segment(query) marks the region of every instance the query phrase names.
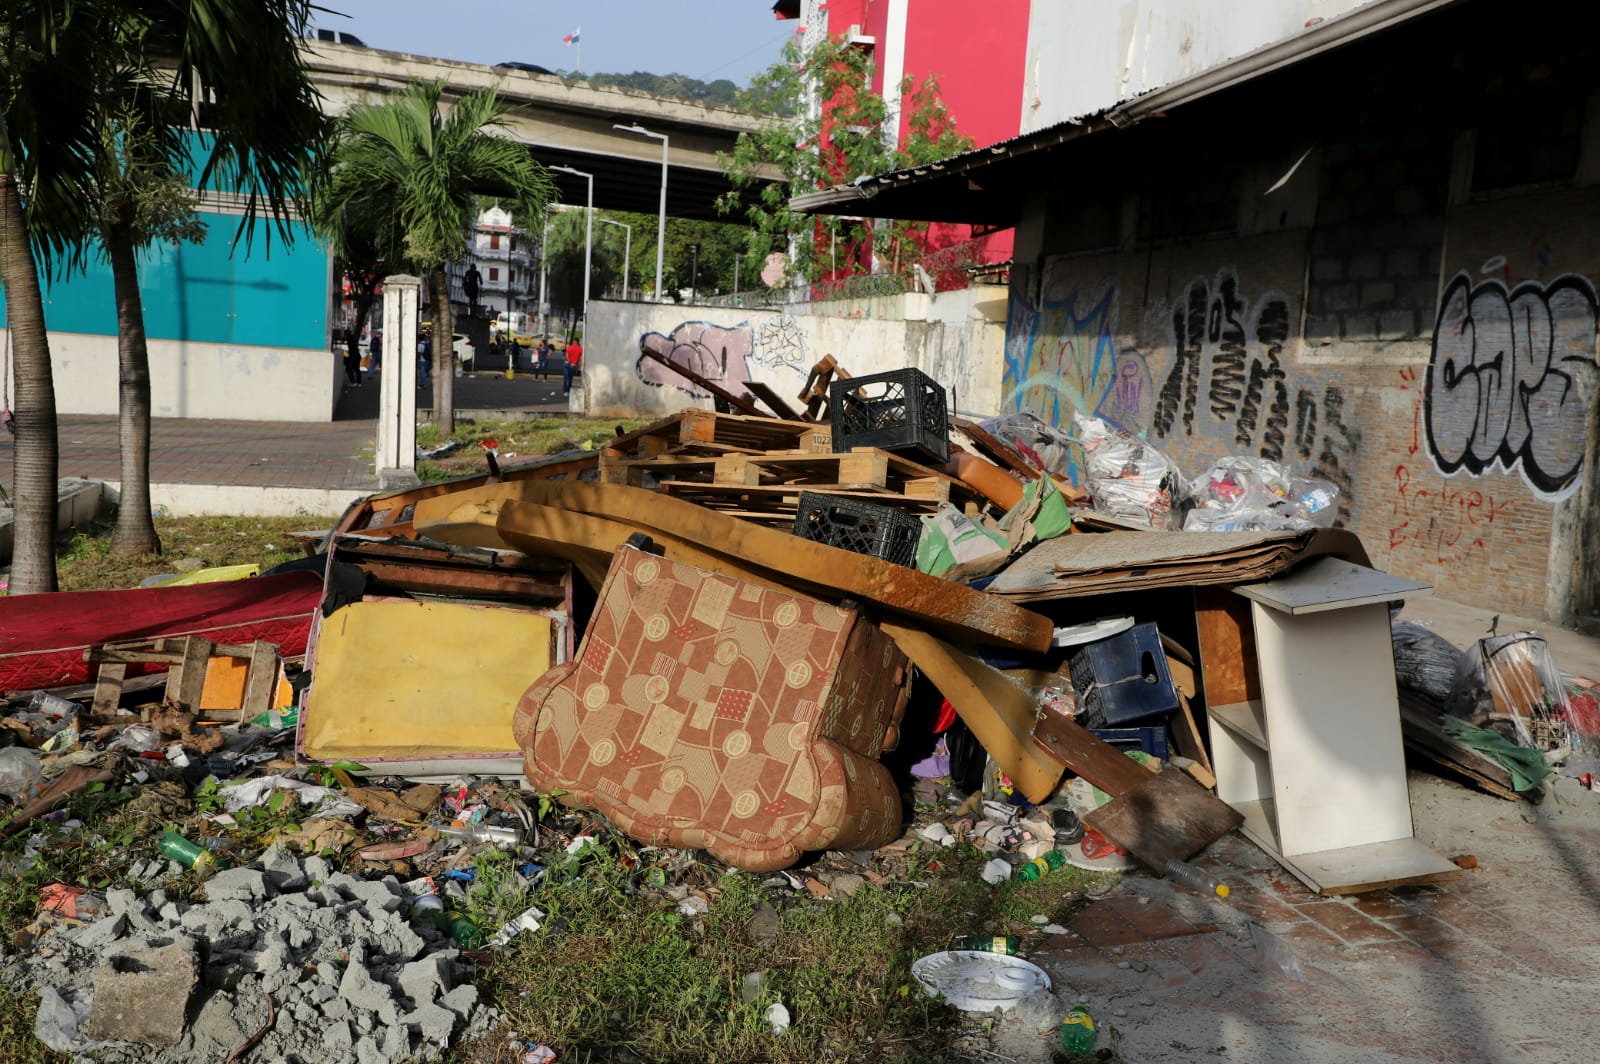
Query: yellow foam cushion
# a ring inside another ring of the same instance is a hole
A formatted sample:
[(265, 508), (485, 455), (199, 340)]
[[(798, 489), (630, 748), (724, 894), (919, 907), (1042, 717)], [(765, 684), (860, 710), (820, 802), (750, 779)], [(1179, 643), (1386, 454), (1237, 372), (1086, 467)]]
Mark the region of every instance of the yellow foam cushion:
[(355, 602), (324, 618), (315, 648), (314, 672), (302, 727), (302, 751), (313, 759), (408, 757), (429, 755), (505, 753), (518, 750), (510, 724), (520, 695), (551, 666), (552, 622), (548, 616), (526, 611), (434, 602)]

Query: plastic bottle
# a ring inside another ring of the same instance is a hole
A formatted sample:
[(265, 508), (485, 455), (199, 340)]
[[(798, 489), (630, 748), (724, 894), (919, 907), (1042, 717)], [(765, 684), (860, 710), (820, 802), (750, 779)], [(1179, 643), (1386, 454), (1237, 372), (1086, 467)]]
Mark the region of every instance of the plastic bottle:
[(1039, 857), (1034, 859), (1021, 867), (1017, 873), (1017, 878), (1024, 882), (1031, 882), (1040, 879), (1052, 871), (1060, 869), (1065, 866), (1065, 856), (1058, 850), (1052, 850)]
[(1063, 1020), (1060, 1029), (1060, 1048), (1067, 1053), (1085, 1053), (1092, 1052), (1095, 1046), (1096, 1036), (1094, 1021), (1085, 1004), (1077, 1003), (1067, 1014)]
[(457, 839), (470, 843), (491, 843), (500, 848), (510, 849), (522, 841), (522, 832), (516, 827), (479, 824), (447, 825), (439, 829), (440, 836)]
[(462, 949), (475, 949), (483, 946), (486, 940), (485, 932), (463, 914), (456, 912), (447, 912), (439, 925), (447, 933), (456, 947)]
[(60, 719), (77, 714), (82, 707), (73, 701), (42, 691), (36, 691), (30, 702), (29, 709), (56, 719)]
[(1018, 948), (1018, 940), (1014, 937), (1006, 936), (963, 937), (955, 940), (953, 948), (957, 950), (975, 951), (1009, 955), (1016, 955)]
[(203, 875), (213, 867), (215, 859), (211, 853), (175, 832), (170, 830), (164, 832), (158, 844), (158, 850), (164, 855), (183, 866)]
[(1175, 858), (1169, 860), (1165, 870), (1167, 878), (1183, 884), (1202, 894), (1223, 898), (1227, 898), (1231, 892), (1230, 887), (1196, 867)]

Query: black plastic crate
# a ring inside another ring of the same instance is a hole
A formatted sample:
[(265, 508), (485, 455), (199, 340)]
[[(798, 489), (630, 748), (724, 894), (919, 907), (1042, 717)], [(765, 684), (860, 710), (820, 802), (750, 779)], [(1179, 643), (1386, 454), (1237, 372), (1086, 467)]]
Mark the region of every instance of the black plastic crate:
[(1070, 658), (1070, 674), (1078, 696), (1080, 711), (1079, 722), (1089, 728), (1125, 726), (1168, 714), (1179, 708), (1177, 692), (1171, 678), (1157, 625), (1145, 622), (1119, 634), (1081, 647)]
[(914, 567), (921, 526), (919, 519), (893, 508), (846, 497), (802, 491), (793, 530), (794, 534), (812, 541), (870, 556), (908, 567)]
[(830, 382), (830, 406), (834, 452), (847, 452), (856, 447), (874, 447), (921, 459), (941, 468), (949, 459), (948, 420), (945, 389), (919, 370), (908, 368)]

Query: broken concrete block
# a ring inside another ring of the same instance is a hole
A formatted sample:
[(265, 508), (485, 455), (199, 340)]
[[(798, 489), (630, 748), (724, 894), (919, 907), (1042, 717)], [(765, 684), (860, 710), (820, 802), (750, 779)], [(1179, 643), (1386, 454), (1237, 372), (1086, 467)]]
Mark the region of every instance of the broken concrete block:
[(417, 1031), (422, 1039), (433, 1046), (441, 1048), (446, 1046), (453, 1034), (458, 1018), (454, 1012), (435, 1004), (427, 1004), (402, 1017), (402, 1023)]
[(352, 1007), (377, 1013), (387, 1022), (393, 1023), (399, 1018), (393, 990), (386, 985), (374, 979), (365, 966), (365, 947), (359, 944), (351, 950), (348, 963), (340, 984), (340, 996)]
[(126, 915), (107, 915), (76, 932), (73, 937), (75, 944), (87, 950), (100, 951), (123, 936), (128, 931), (128, 921)]
[(300, 891), (305, 889), (310, 882), (303, 863), (300, 858), (281, 843), (274, 843), (263, 852), (259, 861), (268, 880), (278, 891)]
[(133, 890), (124, 888), (106, 891), (106, 914), (112, 916), (124, 915), (137, 907), (143, 909), (144, 905)]
[(397, 981), (401, 990), (418, 1009), (434, 1003), (450, 989), (450, 964), (447, 958), (435, 954), (407, 964), (399, 969)]
[(353, 1046), (354, 1038), (349, 1021), (339, 1020), (324, 1024), (322, 1036), (322, 1047), (330, 1059), (344, 1056)]
[(93, 973), (93, 998), (87, 1030), (89, 1037), (96, 1040), (116, 1039), (154, 1045), (174, 1045), (183, 1034), (189, 1000), (200, 976), (200, 960), (194, 939), (183, 938), (169, 946), (116, 955)]
[(463, 1020), (469, 1020), (472, 1012), (478, 1003), (479, 994), (476, 985), (466, 983), (456, 987), (439, 999), (439, 1004), (453, 1012)]
[(264, 872), (251, 868), (229, 868), (216, 872), (205, 884), (206, 897), (212, 902), (234, 901), (253, 902), (268, 897), (269, 886)]

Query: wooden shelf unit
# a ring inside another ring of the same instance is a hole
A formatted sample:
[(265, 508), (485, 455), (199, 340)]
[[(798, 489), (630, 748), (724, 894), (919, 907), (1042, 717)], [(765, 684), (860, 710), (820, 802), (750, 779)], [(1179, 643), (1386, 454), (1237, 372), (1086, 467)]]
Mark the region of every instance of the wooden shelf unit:
[(1388, 612), (1389, 602), (1427, 593), (1429, 587), (1336, 559), (1324, 557), (1281, 578), (1232, 589), (1249, 604), (1214, 594), (1199, 605), (1203, 665), (1242, 660), (1249, 668), (1206, 668), (1205, 685), (1218, 796), (1246, 817), (1241, 831), (1315, 891), (1334, 894), (1456, 878), (1462, 871), (1414, 839), (1406, 777)]

